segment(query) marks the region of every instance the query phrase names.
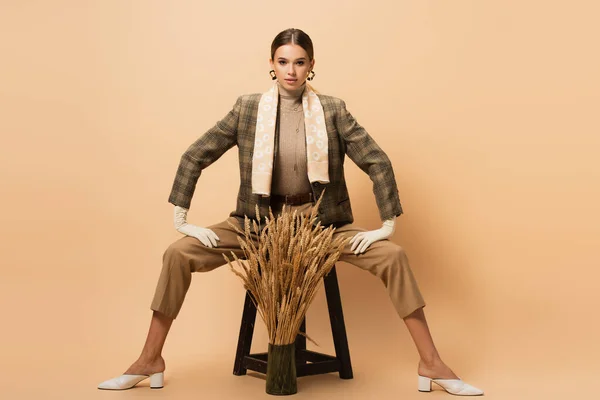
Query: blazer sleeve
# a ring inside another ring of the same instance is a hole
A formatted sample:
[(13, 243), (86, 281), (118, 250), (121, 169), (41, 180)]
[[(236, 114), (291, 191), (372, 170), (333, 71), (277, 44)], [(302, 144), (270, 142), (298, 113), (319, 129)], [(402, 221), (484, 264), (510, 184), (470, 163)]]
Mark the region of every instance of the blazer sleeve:
[(346, 145), (346, 152), (350, 159), (362, 170), (368, 174), (373, 184), (373, 189), (381, 220), (385, 221), (403, 213), (392, 165), (390, 159), (367, 132), (356, 120), (347, 109), (344, 101), (340, 99), (340, 108), (336, 118), (337, 128)]
[(172, 187), (168, 200), (169, 203), (189, 209), (194, 194), (197, 181), (201, 174), (201, 171), (206, 168), (222, 156), (223, 154), (237, 143), (237, 129), (242, 99), (241, 95), (229, 113), (188, 147), (181, 157), (180, 161)]

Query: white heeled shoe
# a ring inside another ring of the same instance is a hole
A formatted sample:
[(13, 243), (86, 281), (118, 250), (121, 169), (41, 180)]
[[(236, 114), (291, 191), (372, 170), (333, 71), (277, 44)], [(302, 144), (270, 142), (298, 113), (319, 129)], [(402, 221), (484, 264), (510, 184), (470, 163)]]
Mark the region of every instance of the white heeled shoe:
[(483, 395), (483, 391), (462, 381), (461, 379), (434, 379), (418, 375), (418, 390), (422, 392), (431, 392), (431, 381), (437, 384), (440, 386), (446, 391), (451, 394), (468, 396)]
[(140, 382), (150, 377), (150, 388), (154, 389), (158, 389), (163, 387), (164, 379), (164, 372), (161, 372), (150, 375), (124, 374), (118, 377), (104, 381), (98, 385), (98, 389), (115, 390), (123, 390), (132, 388)]

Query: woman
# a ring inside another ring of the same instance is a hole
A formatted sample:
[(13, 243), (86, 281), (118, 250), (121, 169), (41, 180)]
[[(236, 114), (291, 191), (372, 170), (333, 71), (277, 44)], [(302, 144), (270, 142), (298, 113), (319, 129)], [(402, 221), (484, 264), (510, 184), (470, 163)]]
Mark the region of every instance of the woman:
[[(484, 392), (463, 382), (441, 359), (434, 345), (423, 311), (425, 304), (402, 248), (387, 239), (395, 231), (395, 218), (403, 213), (392, 167), (388, 157), (346, 109), (345, 103), (338, 98), (316, 93), (309, 83), (315, 76), (312, 40), (300, 29), (289, 29), (277, 34), (271, 46), (271, 77), (275, 82), (266, 93), (240, 96), (230, 112), (189, 147), (182, 156), (168, 201), (175, 205), (174, 217), (176, 230), (186, 235), (170, 245), (163, 256), (163, 266), (151, 307), (153, 314), (145, 345), (139, 358), (120, 376), (99, 384), (100, 389), (128, 389), (150, 376), (152, 387), (162, 387), (165, 365), (161, 352), (173, 319), (178, 315), (191, 281), (192, 272), (207, 272), (226, 264), (222, 254), (234, 251), (239, 257), (244, 256), (229, 221), (243, 226), (244, 216), (253, 217), (258, 206), (262, 220), (270, 208), (277, 215), (283, 207), (309, 214), (316, 199), (324, 195), (317, 214), (323, 225), (335, 225), (336, 233), (353, 237), (339, 259), (367, 270), (382, 280), (399, 315), (404, 321), (420, 354), (418, 369), (418, 390), (430, 392), (432, 380), (452, 394), (477, 395)], [(239, 147), (240, 185), (236, 208), (225, 221), (205, 228), (188, 224), (186, 218), (197, 181), (202, 171), (235, 144)], [(371, 178), (382, 225), (379, 229), (367, 231), (354, 225), (350, 202), (344, 178), (343, 164), (346, 153)]]

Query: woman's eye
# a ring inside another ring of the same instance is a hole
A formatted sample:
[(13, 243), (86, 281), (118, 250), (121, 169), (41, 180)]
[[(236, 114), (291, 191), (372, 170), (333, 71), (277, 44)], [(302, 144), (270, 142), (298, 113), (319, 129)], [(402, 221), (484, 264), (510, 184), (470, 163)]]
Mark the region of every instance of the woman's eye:
[(279, 61), (280, 66), (281, 65), (285, 64), (285, 61)]
[(299, 61), (298, 63), (299, 65), (303, 65), (305, 63), (303, 61)]

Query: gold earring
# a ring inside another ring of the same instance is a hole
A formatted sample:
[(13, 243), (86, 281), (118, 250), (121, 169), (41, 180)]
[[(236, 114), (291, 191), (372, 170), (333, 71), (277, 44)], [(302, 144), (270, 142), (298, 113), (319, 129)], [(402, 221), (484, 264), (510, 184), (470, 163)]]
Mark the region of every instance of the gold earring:
[(269, 72), (270, 75), (273, 81), (274, 80), (276, 79), (275, 71), (273, 70), (272, 70), (270, 71)]
[[(308, 75), (307, 80), (311, 81), (313, 80), (315, 75), (316, 75), (314, 71), (312, 69), (309, 73), (309, 77)], [(310, 75), (311, 74), (313, 75)]]

